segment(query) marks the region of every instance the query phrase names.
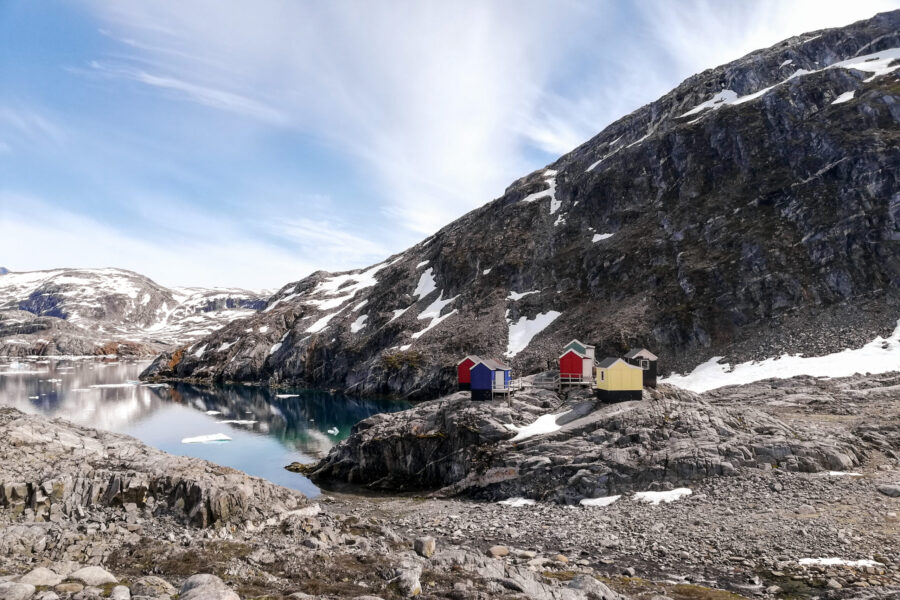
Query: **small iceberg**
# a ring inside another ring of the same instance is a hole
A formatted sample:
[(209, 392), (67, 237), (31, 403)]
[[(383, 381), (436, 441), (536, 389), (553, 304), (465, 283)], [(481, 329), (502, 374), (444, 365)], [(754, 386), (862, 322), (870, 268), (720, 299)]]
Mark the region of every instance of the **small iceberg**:
[(181, 439), (183, 444), (203, 443), (223, 443), (233, 440), (228, 435), (218, 433), (212, 434), (185, 438)]

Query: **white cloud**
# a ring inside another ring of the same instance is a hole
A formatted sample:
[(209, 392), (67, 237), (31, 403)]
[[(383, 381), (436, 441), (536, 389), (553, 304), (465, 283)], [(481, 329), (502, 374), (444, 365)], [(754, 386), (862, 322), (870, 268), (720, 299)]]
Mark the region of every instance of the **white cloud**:
[(100, 223), (92, 219), (53, 208), (36, 198), (0, 192), (0, 256), (5, 266), (13, 270), (28, 270), (67, 267), (118, 267), (132, 270), (148, 276), (163, 285), (241, 287), (257, 289), (275, 289), (320, 267), (306, 261), (296, 253), (245, 237), (232, 237), (226, 233), (197, 231), (192, 236), (176, 235), (139, 239), (120, 228)]

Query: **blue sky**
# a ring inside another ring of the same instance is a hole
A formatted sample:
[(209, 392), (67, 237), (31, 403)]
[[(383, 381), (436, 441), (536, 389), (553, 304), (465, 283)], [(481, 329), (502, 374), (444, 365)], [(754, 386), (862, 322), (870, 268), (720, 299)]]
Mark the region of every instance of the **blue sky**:
[(900, 6), (900, 0), (846, 1), (705, 0), (579, 1), (348, 1), (254, 0), (55, 1), (0, 0), (0, 263), (14, 270), (114, 266), (137, 270), (164, 284), (275, 288), (315, 271), (362, 267), (413, 244), (464, 213), (500, 195), (509, 182), (554, 160), (617, 118), (660, 96), (690, 75), (798, 33), (848, 23)]

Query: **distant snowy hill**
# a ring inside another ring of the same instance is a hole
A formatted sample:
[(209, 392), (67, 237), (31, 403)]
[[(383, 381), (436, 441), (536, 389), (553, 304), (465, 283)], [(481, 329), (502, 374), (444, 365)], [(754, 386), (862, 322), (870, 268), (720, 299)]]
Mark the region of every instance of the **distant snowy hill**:
[(265, 299), (255, 292), (238, 289), (166, 288), (139, 274), (121, 269), (62, 269), (26, 272), (9, 272), (0, 277), (0, 355), (125, 353), (132, 354), (149, 354), (208, 335), (228, 322), (249, 316), (265, 306)]
[(455, 362), (467, 354), (506, 357), (520, 374), (541, 370), (572, 337), (597, 345), (597, 354), (619, 354), (631, 346), (646, 346), (659, 355), (662, 373), (689, 371), (717, 356), (734, 364), (797, 353), (815, 357), (866, 345), (879, 337), (890, 347), (900, 310), (900, 118), (900, 10), (847, 26), (798, 36), (691, 77), (663, 97), (614, 122), (589, 141), (542, 169), (515, 181), (501, 197), (468, 214), (416, 246), (367, 269), (337, 274), (319, 272), (279, 290), (262, 313), (160, 357), (146, 376), (300, 384), (431, 398), (454, 387)]

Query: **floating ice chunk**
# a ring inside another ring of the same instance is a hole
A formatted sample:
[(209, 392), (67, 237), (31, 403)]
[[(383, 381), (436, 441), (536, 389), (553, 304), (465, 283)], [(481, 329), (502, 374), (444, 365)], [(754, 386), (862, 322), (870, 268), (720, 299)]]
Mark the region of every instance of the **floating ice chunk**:
[(498, 502), (496, 503), (506, 506), (517, 508), (527, 506), (532, 506), (536, 504), (536, 500), (520, 497), (512, 497)]
[(595, 498), (587, 498), (580, 500), (580, 505), (584, 506), (593, 507), (603, 507), (608, 506), (612, 504), (621, 498), (621, 495), (616, 495), (612, 496)]
[(276, 394), (276, 398), (282, 399), (295, 398), (301, 396), (298, 394)]
[(221, 443), (233, 440), (228, 436), (221, 433), (212, 434), (185, 438), (181, 439), (183, 444), (206, 443)]
[(672, 490), (655, 492), (653, 491), (639, 492), (634, 494), (633, 498), (638, 501), (645, 502), (653, 505), (657, 505), (662, 502), (670, 503), (692, 494), (692, 490), (688, 488), (677, 488)]
[(332, 427), (327, 430), (327, 433), (333, 436), (337, 436), (339, 433), (339, 429), (336, 427)]

